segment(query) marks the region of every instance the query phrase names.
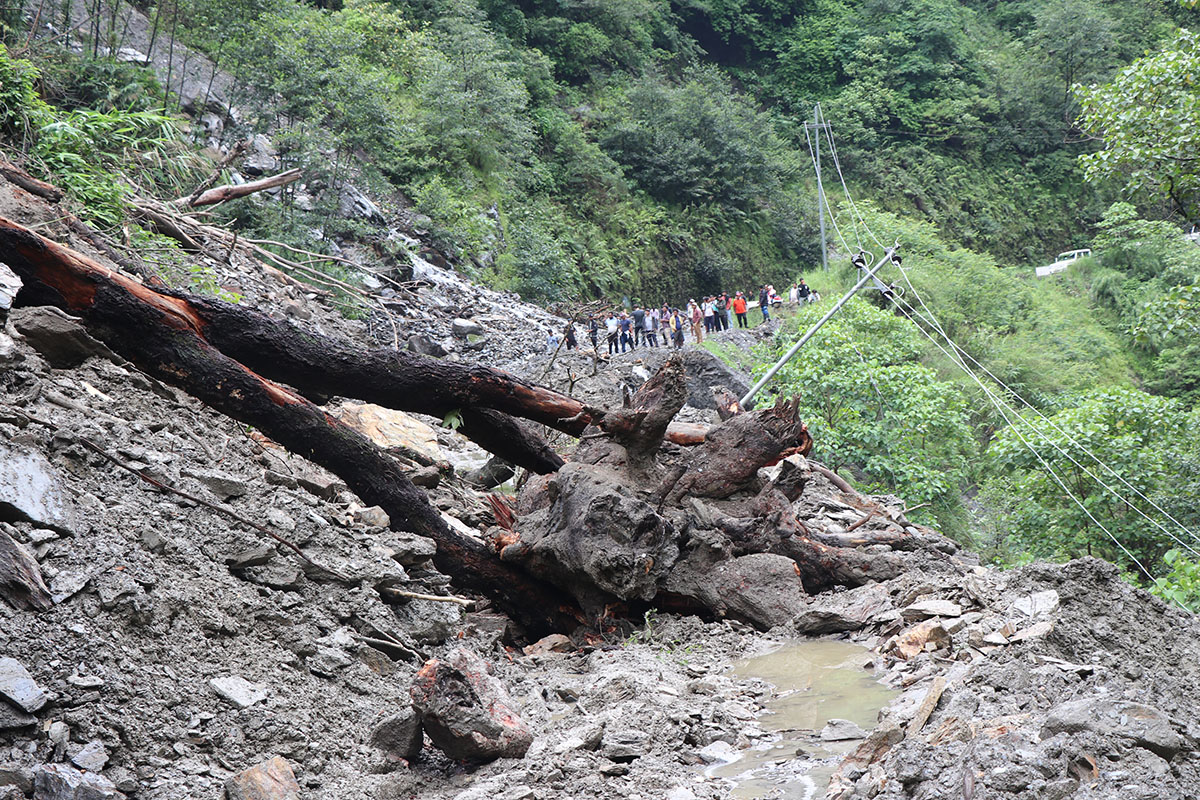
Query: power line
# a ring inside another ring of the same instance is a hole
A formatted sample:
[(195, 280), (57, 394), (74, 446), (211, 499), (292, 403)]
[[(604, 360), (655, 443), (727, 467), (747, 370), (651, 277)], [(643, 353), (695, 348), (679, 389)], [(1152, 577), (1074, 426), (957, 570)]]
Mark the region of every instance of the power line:
[[(818, 181), (818, 193), (819, 211), (823, 200), (823, 207), (829, 210), (829, 216), (839, 239), (848, 253), (851, 249), (843, 235), (821, 184)], [(811, 163), (814, 165), (814, 169), (819, 171), (819, 164), (816, 159), (814, 153), (813, 142), (808, 137), (808, 131), (806, 127), (806, 138), (808, 142)], [(822, 236), (822, 247), (825, 248), (824, 236)]]
[[(1066, 485), (1045, 459), (1012, 422), (993, 392), (962, 362), (958, 360), (937, 341), (929, 332), (919, 325), (916, 327), (941, 351), (973, 379), (988, 396), (1015, 434), (1040, 463), (1044, 469), (1073, 501), (1117, 546), (1142, 572), (1153, 583), (1154, 577), (1140, 560), (1105, 526), (1098, 520), (1086, 506)], [(889, 294), (890, 300), (899, 307), (899, 302)]]
[[(912, 283), (902, 265), (895, 259), (908, 288), (928, 315), (923, 315), (905, 301), (898, 300), (893, 292), (885, 291), (885, 295), (903, 313), (901, 302), (911, 314), (906, 314), (924, 335), (957, 366), (976, 382), (1016, 435), (1042, 465), (1046, 471), (1098, 527), (1153, 581), (1152, 576), (1142, 563), (1116, 538), (1066, 486), (1046, 460), (1026, 438), (1019, 428), (1009, 416), (1009, 412), (1120, 501), (1143, 517), (1177, 543), (1194, 554), (1200, 556), (1197, 551), (1081, 464), (1055, 441), (1017, 411), (1009, 402), (998, 397), (966, 364), (967, 357), (1005, 391), (1037, 414), (1040, 418), (1114, 477), (1194, 539), (1200, 538), (1042, 413), (1017, 392), (997, 377), (950, 338)], [(854, 203), (842, 173), (830, 127), (826, 126), (825, 131), (847, 201), (869, 234), (878, 244), (882, 245)], [(912, 318), (919, 317), (936, 330), (954, 350), (954, 354), (947, 350), (923, 327)]]
[[(1177, 536), (1082, 464), (1057, 442), (1023, 416), (1007, 401), (1003, 401), (1016, 418), (1099, 485), (1181, 546), (1200, 558), (1200, 552)], [(973, 374), (965, 364), (964, 355), (969, 358), (1007, 393), (1033, 408), (1013, 389), (993, 375), (968, 354), (947, 335), (936, 320), (931, 321), (905, 301), (895, 301), (898, 308), (901, 302), (910, 312), (935, 328), (958, 355), (950, 356), (953, 362), (974, 378)], [(1073, 444), (1085, 452), (1098, 464), (1124, 484), (1140, 497), (1177, 525), (1182, 531), (1198, 541), (1200, 537), (1162, 509), (1114, 470), (1080, 444), (1071, 436), (1039, 412), (1042, 419), (1062, 434)], [(995, 396), (989, 389), (984, 390), (996, 405)], [(914, 291), (919, 301), (921, 296)], [(1004, 415), (1011, 427), (1011, 421)]]
[[(835, 167), (847, 201), (851, 207), (853, 213), (858, 219), (878, 246), (886, 249), (882, 242), (878, 239), (870, 229), (854, 201), (846, 183), (835, 144), (832, 135), (830, 126), (826, 131)], [(857, 221), (855, 227), (855, 234), (857, 239)], [(859, 248), (863, 249), (859, 238)]]

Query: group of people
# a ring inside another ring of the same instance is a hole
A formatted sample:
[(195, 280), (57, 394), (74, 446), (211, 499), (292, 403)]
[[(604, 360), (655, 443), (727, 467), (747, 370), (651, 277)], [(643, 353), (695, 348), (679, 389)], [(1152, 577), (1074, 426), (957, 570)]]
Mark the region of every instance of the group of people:
[[(735, 317), (738, 328), (748, 328), (749, 302), (743, 292), (737, 291), (732, 297), (727, 293), (703, 297), (698, 303), (693, 297), (684, 308), (673, 307), (666, 303), (659, 307), (635, 305), (631, 311), (610, 311), (606, 315), (594, 316), (587, 321), (588, 332), (593, 348), (599, 351), (601, 335), (606, 342), (608, 354), (623, 353), (641, 346), (682, 348), (688, 329), (696, 343), (703, 342), (704, 335), (726, 330), (733, 326)], [(758, 289), (758, 305), (764, 322), (769, 320), (771, 306), (783, 304), (783, 300), (771, 285), (763, 284)], [(788, 303), (793, 306), (801, 302), (814, 302), (820, 298), (801, 278), (788, 291)], [(578, 347), (573, 323), (568, 323), (564, 335), (567, 350)], [(550, 340), (551, 347), (558, 348), (558, 337), (551, 335)]]

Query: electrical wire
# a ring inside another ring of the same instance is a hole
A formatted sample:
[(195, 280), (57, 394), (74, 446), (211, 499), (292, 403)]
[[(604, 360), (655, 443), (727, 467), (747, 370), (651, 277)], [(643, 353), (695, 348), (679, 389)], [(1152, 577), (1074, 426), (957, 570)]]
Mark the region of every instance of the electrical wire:
[[(867, 224), (865, 219), (854, 202), (844, 177), (835, 143), (832, 136), (831, 126), (826, 122), (825, 133), (830, 145), (830, 152), (847, 201), (851, 208), (854, 215), (867, 231), (868, 235), (881, 248), (886, 250), (886, 246), (875, 235)], [(859, 249), (863, 250), (861, 238), (858, 238), (857, 231), (858, 222), (855, 222), (855, 235), (858, 239)], [(824, 120), (823, 111), (818, 103), (817, 109), (819, 120)]]
[[(1185, 533), (1200, 543), (1200, 537), (1165, 511), (1113, 469), (1085, 448), (1076, 440), (1034, 408), (1014, 390), (995, 376), (946, 335), (940, 324), (922, 315), (906, 301), (897, 301), (897, 306), (902, 303), (912, 315), (918, 317), (939, 332), (956, 353), (952, 358), (955, 364), (971, 375), (963, 357), (967, 357), (1007, 393), (1035, 411), (1043, 420), (1060, 433), (1071, 443), (1082, 450), (1105, 470), (1119, 480), (1136, 494), (1173, 522)], [(1011, 404), (1005, 401), (1012, 413), (1031, 430), (1095, 482), (1182, 547), (1200, 558), (1200, 552), (1180, 538), (1095, 474), (1052, 438), (1019, 413)]]
[[(912, 283), (902, 264), (896, 262), (906, 284), (928, 316), (921, 314), (906, 301), (899, 300), (892, 292), (885, 295), (903, 313), (901, 302), (910, 313), (909, 317), (923, 334), (957, 366), (976, 382), (1016, 435), (1042, 465), (1047, 472), (1098, 527), (1153, 581), (1152, 576), (1142, 563), (1074, 496), (1042, 456), (1025, 437), (1009, 416), (1009, 412), (1120, 501), (1143, 517), (1182, 547), (1200, 557), (1200, 553), (1092, 472), (1013, 407), (1008, 400), (1002, 400), (965, 364), (967, 358), (1007, 393), (1031, 410), (1041, 419), (1139, 497), (1194, 539), (1200, 542), (1200, 538), (1046, 416), (951, 339)], [(885, 247), (871, 229), (853, 201), (842, 172), (830, 126), (826, 125), (825, 130), (830, 149), (847, 201), (870, 236), (880, 247)], [(919, 317), (938, 332), (955, 352), (947, 350), (925, 329), (912, 318)], [(824, 119), (818, 105), (818, 122)], [(812, 157), (812, 144), (810, 139), (809, 148)]]
[[(825, 208), (829, 213), (829, 217), (835, 229), (836, 234), (847, 252), (851, 252), (851, 249), (839, 227), (820, 179), (820, 173), (815, 154), (813, 141), (809, 134), (809, 130), (806, 124), (805, 130), (810, 156), (810, 160), (814, 167), (814, 171), (818, 178), (818, 184), (819, 202), (823, 202)], [(816, 146), (819, 147), (820, 141), (818, 131)], [(863, 249), (860, 242), (859, 250)]]
[[(1004, 406), (990, 389), (961, 361), (944, 348), (925, 328), (917, 325), (918, 329), (940, 350), (970, 376), (988, 396), (1015, 434), (1041, 464), (1043, 468), (1093, 523), (1103, 531), (1117, 546), (1142, 572), (1150, 581), (1154, 582), (1154, 577), (1140, 560), (1106, 527), (1099, 521), (1079, 498), (1071, 491), (1046, 460), (1013, 423), (1004, 409)], [(899, 308), (899, 301), (889, 295), (893, 303)]]

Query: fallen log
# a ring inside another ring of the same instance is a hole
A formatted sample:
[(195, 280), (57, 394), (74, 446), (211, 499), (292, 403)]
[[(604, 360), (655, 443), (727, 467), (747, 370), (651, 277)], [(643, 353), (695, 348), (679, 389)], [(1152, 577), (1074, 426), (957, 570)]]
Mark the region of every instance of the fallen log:
[(748, 488), (755, 479), (760, 468), (774, 464), (793, 451), (804, 456), (811, 449), (812, 439), (798, 415), (798, 403), (781, 399), (774, 407), (735, 414), (714, 428), (693, 454), (686, 474), (675, 487), (670, 496), (677, 499), (687, 495), (712, 498), (724, 498)]
[(687, 401), (687, 389), (682, 361), (673, 355), (651, 379), (642, 384), (630, 400), (629, 407), (614, 411), (602, 412), (590, 411), (600, 429), (625, 450), (625, 465), (635, 479), (645, 478), (651, 471), (671, 421)]
[[(341, 395), (395, 409), (441, 417), (454, 410), (491, 409), (513, 417), (519, 417), (577, 437), (609, 411), (588, 407), (577, 399), (491, 367), (450, 362), (402, 350), (384, 348), (365, 350), (345, 340), (299, 330), (290, 323), (214, 298), (188, 296), (188, 300), (203, 321), (205, 337), (225, 353), (263, 375), (293, 387), (303, 393), (324, 396)], [(699, 445), (708, 429), (694, 424), (670, 422), (665, 438), (681, 445)], [(460, 432), (472, 438), (482, 424), (495, 425), (494, 417), (479, 418), (475, 427), (466, 415)], [(554, 459), (546, 458), (542, 467), (532, 467), (480, 442), (481, 446), (522, 466), (544, 474)], [(515, 434), (507, 429), (497, 432), (495, 439), (504, 440)]]
[(301, 170), (293, 169), (275, 175), (244, 183), (223, 185), (206, 190), (197, 195), (182, 197), (172, 201), (172, 205), (183, 208), (192, 208), (221, 203), (269, 189), (284, 186), (296, 181), (301, 177)]
[(54, 203), (58, 202), (63, 196), (62, 190), (57, 187), (33, 177), (25, 170), (0, 156), (0, 175), (6, 180), (26, 191)]
[(205, 337), (221, 350), (254, 370), (301, 390), (327, 395), (344, 395), (352, 390), (353, 398), (396, 409), (440, 416), (457, 409), (484, 407), (527, 419), (578, 436), (591, 419), (580, 401), (487, 366), (458, 364), (396, 349), (364, 350), (348, 341), (297, 330), (290, 323), (213, 298), (189, 298), (203, 327)]
[(220, 351), (267, 378), (284, 383), (311, 397), (345, 396), (395, 409), (441, 417), (458, 410), (463, 422), (458, 431), (503, 459), (540, 474), (560, 468), (563, 460), (538, 434), (518, 424), (515, 419), (475, 398), (475, 388), (484, 384), (501, 393), (506, 382), (512, 384), (516, 393), (552, 392), (491, 368), (473, 368), (392, 349), (361, 350), (345, 340), (305, 332), (290, 323), (225, 301), (164, 290), (163, 294), (187, 302), (204, 337)]
[(0, 217), (0, 255), (24, 282), (21, 298), (48, 303), (81, 316), (92, 334), (150, 375), (178, 387), (222, 413), (261, 430), (273, 440), (337, 474), (366, 503), (383, 507), (398, 528), (430, 537), (438, 543), (434, 562), (459, 588), (484, 594), (534, 636), (574, 628), (578, 618), (569, 597), (500, 561), (488, 545), (451, 529), (396, 463), (371, 442), (292, 391), (264, 379), (218, 349), (205, 338), (205, 322), (186, 298), (155, 291), (6, 219)]

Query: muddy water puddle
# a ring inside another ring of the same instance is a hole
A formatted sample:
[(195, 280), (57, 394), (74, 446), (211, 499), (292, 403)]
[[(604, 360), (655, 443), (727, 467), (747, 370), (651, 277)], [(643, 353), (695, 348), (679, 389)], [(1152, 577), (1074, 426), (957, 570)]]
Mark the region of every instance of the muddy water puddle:
[(764, 704), (768, 712), (757, 721), (773, 737), (746, 750), (729, 752), (732, 761), (710, 767), (707, 774), (733, 783), (730, 797), (744, 800), (772, 799), (805, 800), (822, 796), (837, 765), (860, 741), (821, 741), (820, 733), (830, 719), (848, 720), (869, 731), (876, 723), (878, 711), (897, 694), (877, 681), (867, 665), (871, 664), (869, 651), (851, 643), (826, 640), (795, 642), (771, 653), (737, 661), (733, 673), (740, 678), (758, 678), (776, 686), (776, 695)]

